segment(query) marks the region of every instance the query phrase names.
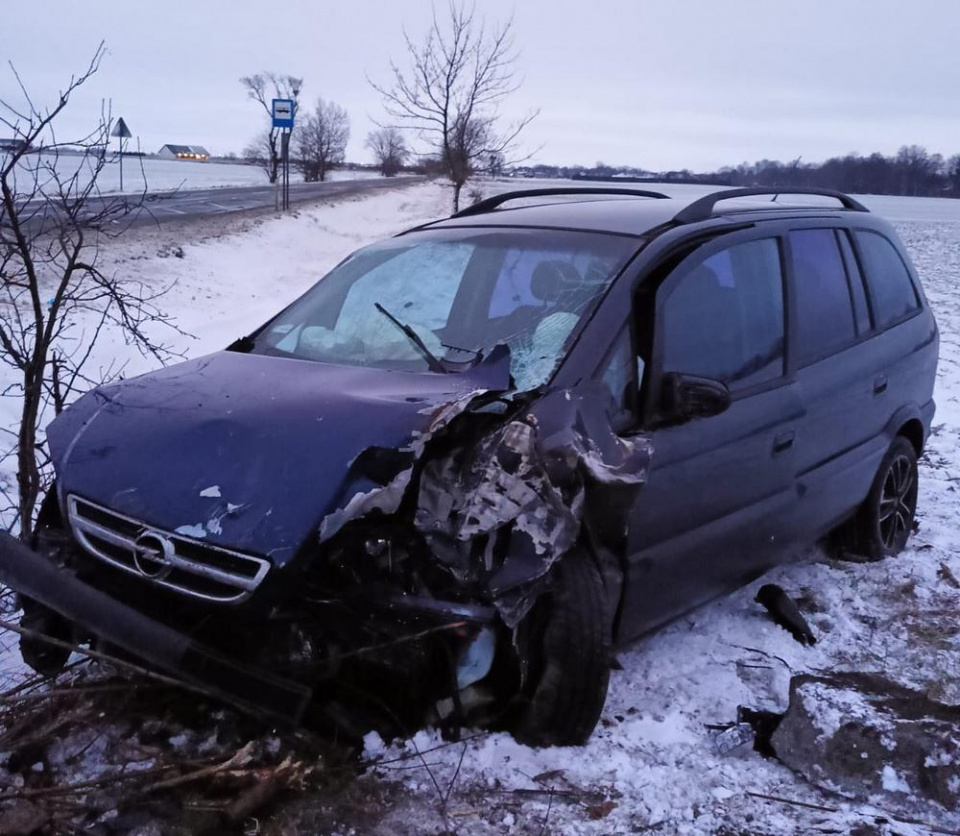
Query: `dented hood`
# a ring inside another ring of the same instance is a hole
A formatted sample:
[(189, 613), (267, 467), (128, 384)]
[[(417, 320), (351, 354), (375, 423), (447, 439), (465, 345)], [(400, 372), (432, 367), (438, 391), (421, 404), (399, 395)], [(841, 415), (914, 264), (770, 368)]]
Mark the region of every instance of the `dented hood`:
[(449, 375), (387, 371), (249, 354), (222, 352), (92, 391), (69, 408), (47, 428), (61, 495), (74, 493), (145, 523), (226, 547), (270, 556), (276, 566), (288, 562), (325, 516), (346, 505), (351, 497), (376, 485), (354, 463), (367, 447), (406, 448), (415, 440), (442, 407), (489, 382), (489, 369)]

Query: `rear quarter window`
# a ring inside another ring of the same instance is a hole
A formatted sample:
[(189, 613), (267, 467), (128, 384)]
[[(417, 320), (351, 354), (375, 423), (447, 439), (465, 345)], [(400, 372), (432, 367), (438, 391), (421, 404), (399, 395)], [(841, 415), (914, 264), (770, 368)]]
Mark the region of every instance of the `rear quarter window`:
[(896, 248), (887, 238), (878, 233), (860, 230), (854, 233), (860, 251), (877, 327), (884, 328), (920, 307), (919, 299), (908, 270)]

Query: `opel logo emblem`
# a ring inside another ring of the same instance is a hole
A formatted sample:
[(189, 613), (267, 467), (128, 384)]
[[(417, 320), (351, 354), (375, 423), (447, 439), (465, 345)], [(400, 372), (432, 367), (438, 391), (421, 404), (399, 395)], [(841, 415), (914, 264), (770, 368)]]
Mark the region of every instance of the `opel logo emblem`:
[(170, 559), (175, 553), (174, 545), (167, 537), (157, 532), (148, 530), (139, 535), (134, 544), (133, 562), (136, 569), (142, 576), (154, 580), (161, 580), (167, 577), (173, 569)]

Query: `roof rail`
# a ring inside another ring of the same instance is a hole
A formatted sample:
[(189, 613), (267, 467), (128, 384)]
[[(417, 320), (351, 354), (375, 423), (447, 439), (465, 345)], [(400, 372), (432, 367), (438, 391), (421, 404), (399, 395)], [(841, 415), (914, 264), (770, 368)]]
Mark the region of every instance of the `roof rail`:
[(843, 193), (835, 190), (812, 188), (795, 188), (789, 187), (779, 188), (751, 187), (749, 188), (736, 188), (714, 192), (693, 202), (678, 213), (673, 220), (678, 223), (685, 224), (707, 220), (713, 217), (713, 211), (717, 203), (724, 200), (743, 197), (773, 195), (813, 195), (833, 198), (840, 202), (845, 211), (870, 212), (863, 204)]
[(523, 198), (570, 195), (617, 195), (652, 198), (657, 199), (669, 199), (667, 195), (659, 192), (638, 189), (597, 187), (580, 189), (565, 187), (545, 188), (521, 190), (502, 193), (480, 201), (453, 214), (452, 218), (466, 217), (492, 211), (504, 203)]

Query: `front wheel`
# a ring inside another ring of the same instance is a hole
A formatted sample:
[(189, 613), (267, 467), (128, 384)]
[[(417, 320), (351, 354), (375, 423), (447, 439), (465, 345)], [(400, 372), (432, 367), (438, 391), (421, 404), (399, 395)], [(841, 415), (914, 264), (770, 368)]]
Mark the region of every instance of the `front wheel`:
[(584, 554), (575, 552), (562, 559), (556, 568), (552, 588), (541, 597), (522, 626), (530, 670), (526, 692), (511, 731), (520, 742), (538, 746), (561, 745), (581, 745), (587, 741), (599, 720), (608, 690), (611, 655), (611, 640), (606, 612), (606, 596), (601, 576), (591, 560)]
[(72, 629), (69, 623), (60, 615), (29, 599), (22, 599), (23, 615), (20, 621), (20, 626), (29, 632), (20, 635), (19, 646), (22, 659), (32, 669), (43, 676), (53, 677), (65, 667), (71, 653), (70, 647), (65, 646), (72, 639)]
[(875, 561), (899, 554), (904, 548), (913, 529), (918, 493), (918, 477), (917, 454), (911, 442), (899, 435), (891, 445), (879, 468), (868, 496), (856, 514), (841, 530), (841, 548), (845, 555), (869, 561)]

